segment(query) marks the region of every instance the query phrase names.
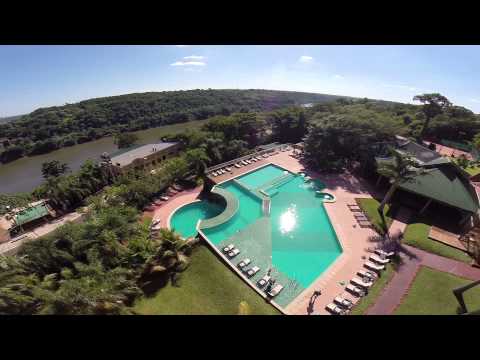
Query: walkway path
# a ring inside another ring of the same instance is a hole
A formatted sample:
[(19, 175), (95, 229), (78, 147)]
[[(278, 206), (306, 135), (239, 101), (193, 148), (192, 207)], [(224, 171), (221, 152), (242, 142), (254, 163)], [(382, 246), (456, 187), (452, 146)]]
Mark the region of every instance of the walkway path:
[(417, 248), (406, 245), (402, 245), (403, 250), (401, 254), (403, 262), (390, 282), (389, 282), (376, 302), (367, 312), (368, 315), (385, 315), (392, 314), (396, 308), (401, 302), (403, 297), (407, 292), (420, 266), (427, 266), (440, 271), (447, 272), (451, 274), (472, 280), (476, 280), (480, 279), (480, 269), (472, 267), (465, 263), (433, 254)]

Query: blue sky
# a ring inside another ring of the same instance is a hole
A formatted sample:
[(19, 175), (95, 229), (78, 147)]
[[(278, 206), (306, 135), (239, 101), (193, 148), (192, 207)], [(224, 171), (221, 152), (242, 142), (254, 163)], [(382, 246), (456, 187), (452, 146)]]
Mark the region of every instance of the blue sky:
[(440, 92), (456, 104), (480, 113), (480, 46), (212, 46), (189, 45), (183, 46), (157, 46), (0, 46), (0, 116), (6, 116), (27, 113), (39, 107), (61, 105), (91, 98), (138, 92), (204, 88), (255, 88), (302, 91), (373, 98), (405, 102), (411, 102), (413, 95), (428, 92)]

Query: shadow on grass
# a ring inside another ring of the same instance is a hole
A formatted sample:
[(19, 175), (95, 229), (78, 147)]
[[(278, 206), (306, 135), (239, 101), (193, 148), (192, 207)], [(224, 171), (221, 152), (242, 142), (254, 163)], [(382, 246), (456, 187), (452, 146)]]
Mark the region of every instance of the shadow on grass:
[(402, 245), (403, 234), (401, 231), (397, 231), (397, 232), (388, 236), (379, 234), (369, 237), (368, 241), (376, 244), (375, 249), (366, 249), (373, 252), (377, 249), (381, 249), (387, 252), (393, 251), (395, 254), (391, 259), (392, 268), (396, 273), (404, 263), (402, 255), (406, 256), (410, 260), (419, 258), (416, 254), (412, 252)]

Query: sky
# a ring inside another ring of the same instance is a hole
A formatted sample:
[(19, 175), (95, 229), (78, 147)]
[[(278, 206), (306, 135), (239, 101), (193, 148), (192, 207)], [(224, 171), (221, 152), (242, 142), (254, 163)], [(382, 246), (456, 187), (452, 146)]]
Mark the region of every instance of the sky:
[(0, 117), (28, 113), (40, 107), (57, 106), (97, 97), (118, 95), (136, 92), (200, 89), (249, 89), (253, 88), (312, 92), (378, 99), (412, 103), (413, 95), (438, 91), (454, 103), (480, 113), (480, 46), (345, 46), (264, 46), (216, 45), (84, 46), (0, 46)]

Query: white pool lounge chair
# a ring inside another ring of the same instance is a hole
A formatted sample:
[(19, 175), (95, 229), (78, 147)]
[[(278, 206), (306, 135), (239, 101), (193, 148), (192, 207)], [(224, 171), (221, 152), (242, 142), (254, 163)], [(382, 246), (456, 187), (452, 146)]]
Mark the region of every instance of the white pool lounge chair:
[(240, 168), (241, 167), (237, 162), (234, 166), (237, 168)]
[(240, 162), (244, 165), (248, 165), (248, 163), (244, 160), (243, 160)]
[(364, 265), (364, 267), (370, 270), (375, 271), (378, 273), (386, 268), (385, 267), (384, 265), (379, 265), (369, 261), (367, 261)]
[(248, 277), (252, 277), (261, 270), (260, 269), (258, 266), (255, 266), (250, 269), (246, 271), (246, 273)]
[(251, 263), (251, 260), (248, 258), (243, 259), (240, 263), (239, 261), (238, 266), (240, 268), (243, 268), (247, 266)]
[(229, 168), (228, 166), (226, 169), (227, 172), (230, 172), (231, 170), (230, 166)]
[(259, 161), (263, 159), (259, 156), (258, 156), (255, 158)]
[(357, 272), (357, 276), (358, 275), (363, 278), (371, 279), (371, 281), (375, 281), (378, 276), (377, 274), (371, 271), (370, 271), (361, 270)]
[(372, 228), (373, 226), (370, 221), (361, 219), (357, 219), (357, 222), (361, 228)]
[(217, 172), (212, 172), (211, 175), (215, 177), (219, 176), (218, 175)]
[(383, 259), (381, 258), (377, 255), (371, 255), (368, 259), (374, 262), (379, 264), (384, 265), (390, 262), (390, 260), (388, 259)]
[(280, 293), (283, 289), (283, 286), (280, 284), (278, 284), (274, 286), (268, 293), (269, 296), (274, 297)]
[(368, 282), (356, 277), (352, 279), (351, 282), (353, 285), (366, 289), (370, 288), (373, 284), (373, 282), (369, 281)]
[(229, 252), (228, 255), (231, 259), (232, 258), (236, 256), (240, 253), (240, 250), (236, 248), (235, 249)]
[(167, 196), (161, 196), (160, 199), (164, 201), (168, 201), (169, 199), (169, 197)]
[(235, 248), (234, 244), (231, 244), (223, 248), (224, 253), (225, 252), (229, 252), (231, 251)]
[(264, 287), (268, 282), (271, 278), (271, 276), (267, 275), (266, 275), (263, 277), (259, 280), (258, 279), (257, 285), (261, 287)]
[(342, 307), (347, 308), (345, 309), (350, 309), (353, 307), (353, 303), (351, 300), (344, 298), (340, 296), (336, 296), (334, 300), (334, 303), (336, 303)]
[(375, 253), (381, 257), (389, 258), (395, 255), (395, 253), (393, 251), (389, 252), (385, 252), (385, 251), (380, 249), (376, 249), (375, 252)]
[(325, 308), (331, 313), (335, 315), (344, 315), (346, 314), (346, 310), (338, 306), (333, 303), (329, 303)]
[(352, 284), (348, 284), (345, 288), (347, 291), (359, 297), (361, 297), (365, 295), (365, 294), (364, 290)]
[(269, 156), (267, 154), (263, 154), (263, 158), (267, 158)]

